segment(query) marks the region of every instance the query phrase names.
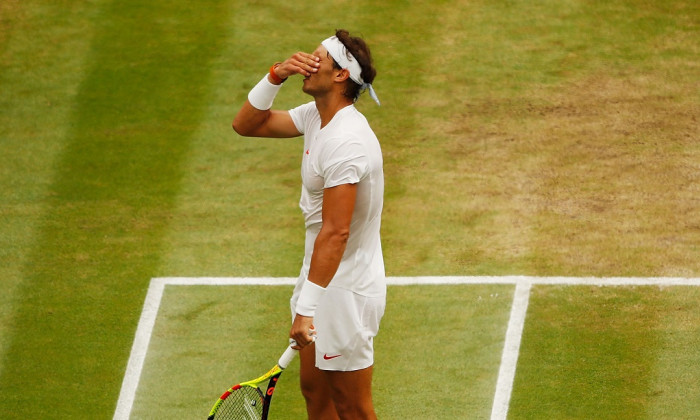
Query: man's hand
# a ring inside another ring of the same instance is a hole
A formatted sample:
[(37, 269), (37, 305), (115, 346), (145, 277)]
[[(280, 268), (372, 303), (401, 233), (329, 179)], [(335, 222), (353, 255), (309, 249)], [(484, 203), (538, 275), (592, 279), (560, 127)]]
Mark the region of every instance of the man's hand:
[(315, 341), (315, 331), (313, 325), (313, 318), (296, 314), (289, 336), (296, 341), (297, 345), (292, 347), (299, 350)]
[(297, 52), (274, 69), (275, 72), (280, 79), (285, 79), (294, 74), (300, 74), (304, 76), (309, 76), (313, 73), (317, 72), (320, 66), (319, 61), (320, 61), (319, 57), (303, 52)]

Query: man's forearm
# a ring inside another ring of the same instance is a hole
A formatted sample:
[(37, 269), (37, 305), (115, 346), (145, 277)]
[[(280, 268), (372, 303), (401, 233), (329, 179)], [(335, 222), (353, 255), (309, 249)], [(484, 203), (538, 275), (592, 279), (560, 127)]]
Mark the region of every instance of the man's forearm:
[(347, 235), (338, 231), (332, 232), (324, 231), (323, 227), (315, 242), (310, 267), (309, 275), (305, 281), (300, 293), (295, 310), (296, 314), (301, 316), (313, 318), (315, 314), (316, 308), (326, 291), (326, 288), (334, 276), (338, 268), (344, 252), (347, 241)]
[(344, 253), (349, 235), (347, 231), (326, 231), (322, 228), (315, 242), (309, 272), (309, 280), (317, 284), (322, 287), (327, 287), (334, 276), (339, 266)]

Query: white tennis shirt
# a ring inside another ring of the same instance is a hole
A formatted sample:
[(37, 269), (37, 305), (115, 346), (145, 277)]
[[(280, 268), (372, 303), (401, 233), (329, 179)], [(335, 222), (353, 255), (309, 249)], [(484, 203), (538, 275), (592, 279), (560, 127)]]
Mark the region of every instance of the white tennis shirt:
[(302, 185), (300, 207), (305, 218), (306, 232), (305, 256), (300, 277), (307, 278), (314, 244), (322, 223), (323, 189), (345, 184), (357, 184), (357, 194), (347, 245), (336, 274), (328, 287), (343, 288), (364, 296), (377, 297), (386, 295), (385, 272), (380, 237), (380, 229), (384, 190), (383, 161), (379, 142), (364, 116), (352, 105), (342, 108), (325, 127), (321, 128), (321, 118), (313, 101), (288, 111), (296, 127), (304, 136), (304, 146), (301, 165)]

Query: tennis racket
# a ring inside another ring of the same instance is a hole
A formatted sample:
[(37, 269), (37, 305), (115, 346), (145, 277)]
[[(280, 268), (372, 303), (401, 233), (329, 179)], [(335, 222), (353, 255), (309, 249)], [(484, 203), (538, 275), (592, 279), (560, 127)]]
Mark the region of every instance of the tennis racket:
[[(284, 352), (275, 366), (263, 375), (255, 379), (235, 385), (222, 394), (209, 413), (207, 420), (267, 420), (271, 401), (279, 377), (293, 359), (298, 351), (291, 348), (293, 342)], [(259, 387), (267, 383), (265, 392)]]

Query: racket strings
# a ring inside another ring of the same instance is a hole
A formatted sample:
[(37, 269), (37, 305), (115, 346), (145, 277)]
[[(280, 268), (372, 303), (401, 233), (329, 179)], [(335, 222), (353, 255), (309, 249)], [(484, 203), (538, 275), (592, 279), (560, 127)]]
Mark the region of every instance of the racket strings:
[(261, 419), (263, 410), (263, 393), (256, 387), (244, 386), (232, 392), (227, 398), (226, 398), (218, 409), (214, 418), (217, 420), (248, 420)]

